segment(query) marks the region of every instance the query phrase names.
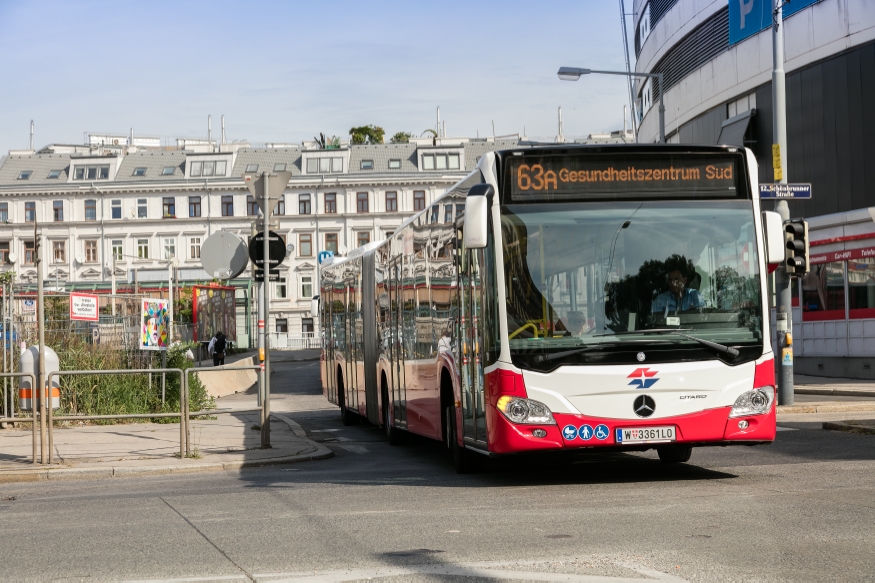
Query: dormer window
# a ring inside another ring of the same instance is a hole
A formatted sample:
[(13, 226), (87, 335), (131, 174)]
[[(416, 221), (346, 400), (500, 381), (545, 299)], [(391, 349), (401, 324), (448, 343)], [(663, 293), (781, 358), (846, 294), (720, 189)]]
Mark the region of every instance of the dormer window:
[(21, 171), (18, 177), (18, 180), (28, 180), (30, 177), (33, 171), (27, 170), (24, 171)]
[(307, 158), (307, 174), (318, 174), (341, 173), (343, 172), (343, 158), (339, 157), (324, 157), (320, 158)]
[(62, 170), (58, 169), (54, 170), (51, 170), (47, 176), (47, 179), (55, 179), (59, 178), (60, 174), (61, 174)]
[(282, 163), (276, 163), (273, 168), (274, 173), (275, 172), (282, 172), (286, 171), (287, 165), (288, 164)]
[(429, 154), (422, 156), (423, 166), (422, 170), (456, 170), (460, 169), (460, 161), (459, 154)]
[(171, 176), (175, 174), (176, 168), (175, 166), (165, 166), (162, 171), (162, 176)]
[(259, 171), (258, 170), (259, 164), (248, 164), (246, 167), (245, 172), (250, 173)]
[(391, 169), (400, 169), (401, 167), (401, 160), (399, 159), (390, 159), (388, 163), (388, 168)]
[(138, 177), (142, 177), (146, 175), (146, 168), (144, 167), (138, 167), (134, 169), (132, 176)]
[(364, 170), (372, 170), (374, 166), (373, 160), (361, 160), (361, 169)]
[(110, 167), (109, 165), (87, 165), (85, 166), (75, 166), (74, 169), (73, 176), (74, 180), (99, 180), (108, 179)]

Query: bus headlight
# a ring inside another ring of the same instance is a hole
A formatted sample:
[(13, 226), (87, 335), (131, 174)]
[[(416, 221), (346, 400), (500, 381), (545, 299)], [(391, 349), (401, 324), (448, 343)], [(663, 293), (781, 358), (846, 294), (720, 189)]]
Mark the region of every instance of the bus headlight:
[(544, 404), (538, 401), (530, 399), (510, 396), (505, 395), (499, 398), (496, 406), (508, 419), (514, 423), (539, 424), (555, 424), (555, 421), (549, 408)]
[(757, 415), (767, 413), (770, 409), (774, 399), (775, 391), (773, 386), (765, 386), (744, 393), (737, 398), (733, 406), (729, 418), (751, 415)]

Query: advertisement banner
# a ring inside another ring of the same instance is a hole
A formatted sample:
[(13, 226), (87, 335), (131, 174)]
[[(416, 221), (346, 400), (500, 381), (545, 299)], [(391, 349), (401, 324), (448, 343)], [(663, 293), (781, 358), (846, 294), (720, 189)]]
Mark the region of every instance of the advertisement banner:
[(71, 293), (69, 304), (69, 316), (71, 320), (99, 321), (99, 298), (95, 295), (76, 293)]
[(235, 288), (231, 287), (195, 286), (193, 301), (193, 316), (195, 327), (195, 341), (207, 342), (219, 331), (223, 332), (228, 341), (237, 343), (236, 330), (236, 313)]
[[(771, 26), (772, 20), (773, 0), (728, 0), (729, 18), (729, 44), (733, 45)], [(783, 6), (783, 15), (784, 19), (821, 0), (793, 0), (792, 2)]]
[(171, 340), (168, 336), (169, 318), (169, 301), (162, 299), (142, 299), (142, 305), (140, 343), (140, 348), (144, 350), (167, 350)]

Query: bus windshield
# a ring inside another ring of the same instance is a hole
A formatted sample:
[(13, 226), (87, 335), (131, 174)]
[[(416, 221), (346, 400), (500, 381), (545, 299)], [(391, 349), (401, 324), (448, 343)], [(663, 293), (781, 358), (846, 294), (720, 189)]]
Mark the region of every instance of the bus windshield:
[(510, 204), (502, 207), (502, 229), (509, 343), (513, 354), (546, 354), (586, 346), (604, 351), (671, 345), (676, 350), (679, 345), (701, 348), (695, 341), (672, 331), (730, 346), (762, 345), (762, 314), (760, 276), (757, 260), (753, 205), (750, 200), (723, 201), (652, 201), (597, 203)]

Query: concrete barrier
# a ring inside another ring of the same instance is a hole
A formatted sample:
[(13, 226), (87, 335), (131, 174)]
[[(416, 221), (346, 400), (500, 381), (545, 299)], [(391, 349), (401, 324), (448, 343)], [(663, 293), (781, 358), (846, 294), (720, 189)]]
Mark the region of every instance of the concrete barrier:
[[(257, 371), (252, 369), (243, 369), (238, 371), (225, 370), (213, 372), (203, 371), (196, 373), (209, 395), (216, 398), (245, 391), (257, 383)], [(224, 365), (230, 368), (237, 366), (241, 367), (259, 364), (256, 355)]]

